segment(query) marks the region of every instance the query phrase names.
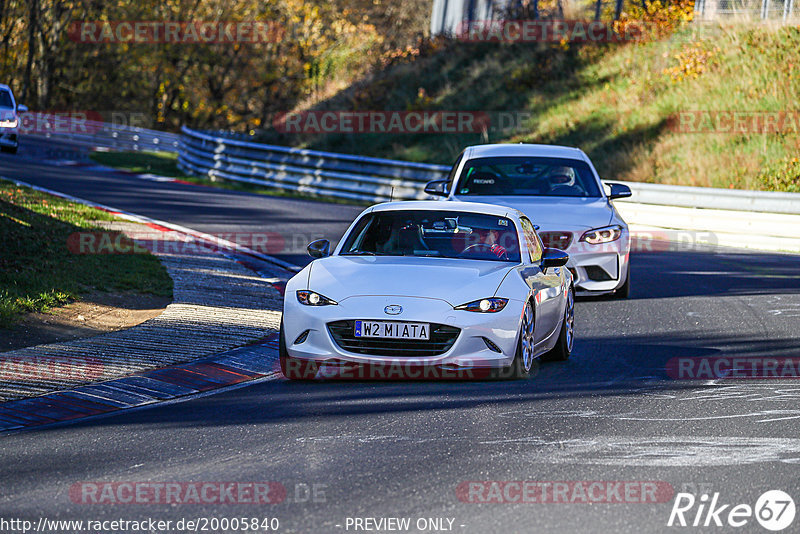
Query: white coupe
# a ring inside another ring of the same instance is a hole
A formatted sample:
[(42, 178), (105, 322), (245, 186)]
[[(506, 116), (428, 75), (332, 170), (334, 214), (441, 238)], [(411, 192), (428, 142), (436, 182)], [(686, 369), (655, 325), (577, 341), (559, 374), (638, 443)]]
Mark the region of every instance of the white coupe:
[(354, 221), (331, 255), (327, 239), (310, 243), (308, 251), (315, 259), (287, 283), (280, 334), (280, 366), (288, 379), (310, 379), (323, 369), (340, 369), (333, 376), (347, 376), (343, 370), (372, 365), (396, 371), (395, 378), (442, 377), (438, 374), (412, 374), (412, 369), (469, 370), (493, 370), (493, 374), (528, 378), (534, 359), (564, 360), (569, 357), (574, 342), (574, 290), (571, 273), (564, 267), (569, 257), (564, 251), (544, 248), (530, 220), (518, 210), (493, 205), (444, 201), (392, 202), (369, 207)]
[(454, 163), (448, 179), (430, 182), (425, 189), (427, 193), (445, 197), (449, 200), (498, 204), (520, 210), (536, 224), (545, 246), (567, 251), (571, 257), (568, 266), (573, 276), (578, 295), (612, 295), (618, 298), (628, 298), (630, 289), (630, 237), (627, 225), (614, 208), (612, 200), (631, 196), (631, 189), (623, 184), (608, 184), (606, 190), (588, 156), (580, 149), (560, 146), (525, 144), (490, 144), (467, 147)]

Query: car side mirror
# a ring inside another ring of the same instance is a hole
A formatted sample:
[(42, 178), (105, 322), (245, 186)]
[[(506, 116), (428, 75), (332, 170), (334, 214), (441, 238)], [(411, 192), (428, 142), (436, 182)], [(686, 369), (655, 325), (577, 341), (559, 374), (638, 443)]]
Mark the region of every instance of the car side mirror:
[(29, 110), (27, 106), (20, 104), (18, 104), (17, 107), (17, 112), (28, 112)]
[(569, 259), (569, 255), (565, 252), (561, 250), (552, 248), (545, 248), (542, 255), (541, 264), (542, 271), (550, 267), (560, 267), (566, 265)]
[(431, 195), (440, 196), (447, 196), (448, 194), (447, 190), (448, 180), (435, 180), (427, 183), (425, 187), (424, 192)]
[(632, 196), (632, 192), (629, 186), (622, 184), (614, 183), (610, 183), (610, 193), (607, 197), (611, 200), (622, 198), (628, 198)]
[(330, 242), (325, 239), (322, 239), (311, 242), (307, 247), (307, 251), (309, 255), (313, 258), (321, 258), (326, 257), (330, 255)]

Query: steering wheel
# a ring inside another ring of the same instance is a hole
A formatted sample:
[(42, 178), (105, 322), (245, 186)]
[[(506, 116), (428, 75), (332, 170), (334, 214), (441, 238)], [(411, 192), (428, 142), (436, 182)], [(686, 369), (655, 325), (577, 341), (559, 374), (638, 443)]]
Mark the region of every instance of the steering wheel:
[(466, 247), (461, 253), (460, 256), (476, 254), (490, 254), (497, 257), (502, 260), (508, 260), (508, 255), (506, 250), (499, 256), (496, 255), (492, 249), (492, 245), (490, 245), (483, 243), (476, 243)]

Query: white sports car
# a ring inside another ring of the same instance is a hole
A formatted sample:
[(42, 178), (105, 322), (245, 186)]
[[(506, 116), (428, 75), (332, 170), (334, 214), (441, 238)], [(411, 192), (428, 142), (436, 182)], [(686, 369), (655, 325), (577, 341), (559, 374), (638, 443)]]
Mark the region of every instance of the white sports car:
[(521, 379), (528, 376), (535, 357), (564, 361), (571, 353), (574, 337), (574, 291), (570, 272), (564, 268), (569, 256), (563, 251), (544, 248), (530, 220), (517, 210), (485, 204), (437, 201), (383, 203), (366, 209), (352, 224), (331, 255), (327, 239), (310, 243), (309, 254), (315, 259), (287, 283), (280, 335), (280, 361), (283, 374), (289, 379), (310, 379), (325, 368), (340, 370), (327, 376), (346, 377), (353, 368), (378, 367), (389, 373), (369, 375), (402, 378), (444, 377), (444, 373), (427, 373), (431, 369), (458, 371), (493, 369)]
[(579, 149), (559, 146), (524, 144), (491, 144), (467, 147), (455, 162), (448, 179), (430, 182), (425, 189), (426, 193), (446, 197), (451, 200), (497, 204), (517, 209), (526, 214), (537, 227), (545, 246), (567, 251), (570, 257), (568, 268), (572, 272), (577, 293), (591, 295), (612, 294), (616, 297), (627, 298), (630, 290), (630, 268), (629, 261), (630, 239), (628, 227), (610, 201), (631, 196), (631, 190), (624, 184), (610, 184), (607, 192), (587, 155)]

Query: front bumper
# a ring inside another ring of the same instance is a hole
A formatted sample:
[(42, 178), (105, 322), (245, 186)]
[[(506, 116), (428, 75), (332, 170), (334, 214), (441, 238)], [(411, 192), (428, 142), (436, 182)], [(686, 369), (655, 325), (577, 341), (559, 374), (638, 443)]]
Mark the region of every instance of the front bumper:
[[(480, 313), (456, 310), (444, 300), (416, 297), (374, 296), (350, 297), (333, 306), (305, 306), (297, 302), (294, 292), (287, 292), (284, 305), (284, 330), (288, 355), (294, 358), (338, 365), (345, 363), (359, 364), (440, 366), (453, 369), (498, 368), (509, 366), (514, 358), (523, 302), (510, 300), (502, 311), (495, 313)], [(343, 349), (336, 341), (327, 325), (337, 320), (365, 320), (434, 323), (455, 327), (461, 329), (452, 345), (445, 353), (432, 356), (413, 356), (361, 354)], [(404, 309), (400, 315), (386, 315), (384, 308), (390, 305), (400, 305)], [(496, 350), (491, 349), (484, 339), (490, 340)], [(294, 343), (302, 334), (306, 334), (299, 343)]]
[(630, 237), (627, 229), (624, 229), (620, 238), (613, 242), (597, 245), (593, 245), (583, 242), (572, 243), (566, 251), (570, 256), (567, 266), (573, 276), (576, 294), (581, 295), (599, 295), (613, 292), (621, 287), (627, 280), (630, 245)]

